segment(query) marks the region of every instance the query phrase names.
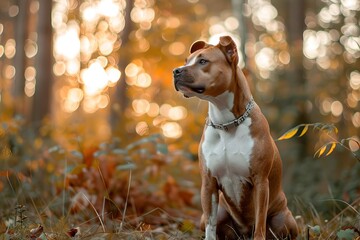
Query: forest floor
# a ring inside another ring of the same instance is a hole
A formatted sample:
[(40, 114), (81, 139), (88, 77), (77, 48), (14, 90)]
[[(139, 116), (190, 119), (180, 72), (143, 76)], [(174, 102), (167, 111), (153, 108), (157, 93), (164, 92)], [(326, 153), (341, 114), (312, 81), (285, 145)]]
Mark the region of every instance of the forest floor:
[[(200, 198), (200, 179), (198, 163), (193, 155), (174, 149), (164, 141), (160, 135), (152, 135), (124, 145), (118, 138), (92, 146), (84, 144), (83, 140), (76, 137), (71, 140), (53, 141), (44, 137), (29, 141), (15, 129), (8, 127), (7, 135), (3, 135), (2, 141), (0, 177), (0, 239), (176, 239), (203, 239), (203, 233), (199, 229), (199, 220), (201, 215)], [(360, 239), (360, 197), (357, 201), (345, 204), (324, 214), (317, 211), (311, 203), (295, 203), (296, 209), (292, 209), (300, 230), (300, 239)]]

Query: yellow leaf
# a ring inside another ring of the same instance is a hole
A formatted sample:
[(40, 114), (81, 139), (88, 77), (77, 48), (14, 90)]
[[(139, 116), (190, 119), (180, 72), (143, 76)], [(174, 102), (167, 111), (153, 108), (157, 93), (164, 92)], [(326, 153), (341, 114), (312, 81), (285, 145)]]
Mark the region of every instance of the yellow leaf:
[(320, 150), (318, 157), (319, 155), (319, 157), (324, 153), (326, 149), (326, 145), (324, 145)]
[[(335, 148), (337, 143), (336, 142), (332, 142), (331, 145), (331, 146), (327, 154), (325, 155), (327, 156), (331, 154)], [(329, 145), (328, 143), (327, 145)]]
[[(325, 152), (327, 152), (325, 156), (327, 156), (331, 154), (335, 148), (337, 144), (337, 142), (331, 142), (324, 145), (319, 149), (318, 149), (314, 155), (316, 156), (316, 154), (318, 158), (322, 156)], [(330, 149), (327, 151), (325, 150)]]
[(185, 219), (182, 223), (181, 227), (181, 231), (184, 232), (192, 232), (194, 230), (195, 226), (193, 222), (189, 220), (187, 220)]
[(80, 164), (76, 166), (71, 170), (71, 172), (69, 173), (76, 175), (77, 175), (83, 172), (84, 169), (86, 169), (86, 165), (84, 164)]
[(279, 136), (278, 140), (283, 140), (292, 138), (297, 132), (298, 130), (298, 126), (296, 127), (292, 129), (291, 129), (284, 134), (280, 137)]
[(336, 135), (338, 133), (338, 129), (335, 125), (334, 127), (334, 131)]
[(308, 124), (305, 124), (305, 125), (300, 135), (298, 136), (301, 137), (307, 132), (308, 128)]

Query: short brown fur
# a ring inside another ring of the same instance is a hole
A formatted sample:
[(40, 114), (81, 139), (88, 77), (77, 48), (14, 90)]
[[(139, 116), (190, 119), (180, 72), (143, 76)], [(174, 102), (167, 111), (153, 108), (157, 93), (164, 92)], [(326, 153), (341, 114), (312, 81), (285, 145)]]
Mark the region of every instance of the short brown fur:
[[(213, 203), (210, 199), (215, 195), (215, 204), (218, 205), (216, 234), (218, 239), (246, 239), (250, 238), (257, 239), (275, 239), (274, 234), (280, 239), (285, 238), (295, 239), (298, 233), (297, 225), (287, 205), (287, 200), (281, 186), (282, 170), (282, 162), (277, 148), (271, 136), (268, 123), (256, 103), (249, 116), (251, 119), (250, 134), (254, 142), (254, 148), (251, 156), (249, 169), (250, 175), (248, 181), (233, 184), (242, 184), (242, 195), (239, 206), (230, 199), (222, 189), (215, 178), (207, 167), (204, 154), (201, 150), (201, 146), (206, 140), (203, 134), (200, 144), (199, 156), (202, 179), (201, 196), (203, 211), (203, 215), (201, 219), (201, 227), (204, 231), (209, 220)], [(185, 66), (174, 71), (175, 86), (187, 95), (202, 96), (216, 96), (228, 90), (234, 94), (234, 103), (231, 111), (235, 117), (241, 116), (246, 110), (246, 104), (252, 99), (246, 78), (238, 66), (238, 56), (235, 43), (230, 37), (221, 37), (218, 45), (213, 46), (203, 42), (195, 42), (191, 48), (191, 54), (189, 59), (195, 58), (201, 54), (207, 57), (212, 63), (200, 67), (196, 64), (191, 66)], [(205, 130), (212, 126), (205, 126)], [(210, 235), (208, 239), (214, 239)], [(198, 92), (193, 94), (192, 90)]]

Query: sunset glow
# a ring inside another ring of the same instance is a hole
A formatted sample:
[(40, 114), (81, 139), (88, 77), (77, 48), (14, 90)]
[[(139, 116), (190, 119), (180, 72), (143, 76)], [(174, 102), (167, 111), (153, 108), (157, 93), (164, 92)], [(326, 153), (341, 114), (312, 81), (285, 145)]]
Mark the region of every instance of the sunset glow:
[[(108, 92), (110, 88), (115, 87), (122, 74), (125, 74), (126, 85), (141, 89), (150, 88), (154, 81), (152, 75), (144, 68), (142, 60), (136, 59), (128, 64), (122, 73), (117, 66), (118, 60), (117, 50), (122, 46), (118, 34), (125, 28), (124, 11), (126, 4), (125, 0), (101, 0), (97, 1), (83, 1), (79, 6), (81, 22), (67, 19), (67, 12), (70, 6), (63, 2), (55, 3), (53, 14), (53, 25), (55, 30), (54, 49), (55, 62), (53, 66), (54, 75), (60, 77), (73, 76), (72, 80), (75, 87), (63, 87), (61, 97), (62, 109), (70, 114), (80, 108), (88, 113), (93, 113), (108, 106), (110, 100)], [(139, 98), (133, 100), (131, 104), (134, 115), (140, 117), (145, 115), (155, 118), (162, 115), (167, 120), (178, 121), (185, 118), (188, 110), (181, 106), (171, 106), (167, 104), (160, 104), (150, 101), (146, 98)], [(131, 19), (135, 24), (139, 24), (140, 29), (148, 30), (155, 18), (155, 12), (152, 1), (136, 0), (131, 11)], [(165, 121), (161, 127), (162, 131), (169, 137), (174, 138), (181, 136), (181, 126), (174, 122), (169, 124)], [(168, 52), (174, 56), (181, 56), (186, 50), (185, 43), (176, 41), (168, 45)], [(231, 31), (235, 30), (239, 24), (236, 18), (230, 17), (223, 22), (223, 26)], [(139, 45), (139, 52), (146, 52), (150, 47), (150, 42), (136, 34)], [(165, 20), (168, 28), (176, 28), (181, 23), (179, 18), (171, 17)], [(143, 122), (136, 125), (136, 132), (140, 135), (148, 133), (148, 125)], [(32, 56), (36, 54), (37, 46), (32, 42), (28, 42), (27, 55)], [(7, 53), (9, 57), (13, 55), (10, 41)], [(29, 95), (34, 93), (29, 82)], [(173, 129), (177, 134), (170, 133)]]
[[(57, 80), (58, 90), (55, 97), (64, 112), (70, 114), (78, 110), (82, 111), (86, 114), (109, 111), (113, 94), (118, 91), (119, 81), (124, 81), (129, 98), (128, 109), (121, 110), (128, 117), (134, 117), (140, 122), (132, 127), (139, 136), (149, 134), (154, 126), (170, 139), (182, 136), (183, 127), (180, 122), (187, 119), (190, 110), (168, 99), (171, 91), (167, 89), (160, 94), (156, 88), (171, 85), (171, 70), (163, 74), (157, 65), (169, 57), (173, 60), (180, 61), (186, 57), (191, 42), (176, 35), (176, 31), (184, 24), (180, 15), (165, 13), (158, 9), (156, 2), (149, 0), (135, 0), (129, 11), (132, 26), (125, 42), (122, 35), (126, 29), (125, 12), (127, 8), (125, 0), (90, 0), (76, 1), (55, 1), (52, 10), (53, 44), (53, 55), (55, 60), (52, 67), (53, 73)], [(217, 44), (220, 36), (230, 35), (237, 44), (239, 53), (244, 50), (247, 56), (239, 54), (239, 66), (251, 68), (259, 79), (254, 86), (264, 97), (269, 104), (273, 101), (275, 84), (271, 81), (273, 73), (280, 69), (284, 69), (291, 65), (293, 60), (292, 50), (288, 44), (288, 34), (282, 13), (275, 3), (269, 0), (254, 0), (243, 3), (242, 15), (251, 22), (255, 32), (248, 31), (246, 39), (239, 38), (243, 20), (231, 12), (206, 17), (206, 28), (198, 36), (212, 44)], [(360, 3), (355, 0), (342, 0), (337, 2), (324, 0), (323, 5), (318, 11), (307, 15), (305, 20), (306, 28), (303, 32), (302, 52), (304, 60), (304, 67), (310, 69), (314, 68), (324, 71), (336, 71), (341, 65), (337, 59), (340, 55), (347, 64), (354, 64), (360, 57), (359, 45), (360, 41), (358, 21), (353, 12), (360, 10)], [(340, 119), (348, 108), (355, 109), (359, 106), (360, 72), (351, 68), (346, 76), (348, 90), (343, 101), (331, 95), (317, 97), (317, 107), (322, 115)], [(33, 30), (23, 44), (24, 53), (29, 63), (24, 72), (24, 92), (28, 98), (34, 97), (37, 81), (37, 72), (33, 64), (39, 49), (37, 32)], [(14, 37), (10, 37), (0, 43), (0, 56), (12, 61), (16, 58), (18, 47)], [(2, 72), (5, 79), (13, 79), (17, 73), (14, 63), (5, 63)], [(201, 5), (197, 0), (189, 0), (194, 6), (193, 10), (196, 17), (206, 13), (206, 6)], [(39, 10), (39, 1), (33, 1), (30, 7), (30, 12), (35, 15)], [(150, 32), (154, 28), (163, 28), (156, 42)], [(19, 8), (15, 5), (8, 10), (13, 18), (19, 14)], [(358, 113), (351, 113), (352, 122), (357, 126)], [(331, 24), (336, 24), (340, 21), (345, 21), (341, 28), (331, 28)], [(4, 33), (4, 25), (0, 22), (0, 34)]]
[[(105, 108), (109, 102), (109, 97), (107, 93), (109, 87), (114, 87), (119, 80), (121, 75), (120, 71), (117, 67), (112, 55), (119, 46), (119, 39), (117, 34), (124, 28), (125, 24), (123, 16), (123, 10), (125, 7), (125, 1), (121, 0), (101, 0), (99, 1), (85, 1), (81, 3), (80, 10), (84, 27), (88, 31), (80, 33), (80, 26), (78, 22), (72, 20), (67, 21), (66, 17), (67, 5), (60, 2), (54, 5), (53, 20), (53, 25), (55, 29), (54, 53), (56, 61), (53, 67), (54, 74), (59, 77), (67, 75), (77, 76), (74, 80), (83, 87), (71, 90), (64, 96), (63, 107), (66, 112), (74, 112), (83, 102), (83, 111), (91, 113), (99, 109)], [(98, 54), (97, 58), (93, 60), (93, 56)], [(93, 27), (97, 25), (97, 30)]]
[(78, 27), (76, 23), (72, 23), (68, 25), (66, 29), (65, 29), (57, 35), (54, 47), (55, 54), (58, 56), (68, 60), (73, 59), (79, 57), (80, 51), (80, 46), (79, 31)]
[(105, 70), (98, 61), (93, 61), (88, 68), (82, 70), (80, 75), (82, 82), (84, 85), (84, 90), (86, 95), (90, 95), (93, 96), (101, 93), (108, 85), (110, 81), (110, 80), (109, 76)]
[[(265, 0), (50, 0), (0, 0), (0, 203), (1, 209), (0, 226), (2, 239), (169, 239), (242, 238), (261, 235), (271, 238), (324, 239), (360, 239), (360, 180), (360, 0), (315, 0), (311, 1)], [(201, 231), (199, 222), (208, 208), (200, 205), (204, 189), (214, 196), (217, 188), (229, 193), (228, 204), (246, 204), (232, 211), (239, 219), (233, 218), (224, 209), (221, 213), (231, 228), (207, 232)], [(257, 180), (266, 187), (267, 179), (276, 181), (270, 185), (268, 196), (245, 194), (250, 201), (239, 199), (238, 190), (255, 190)], [(268, 216), (255, 216), (257, 202), (265, 206), (269, 202)], [(221, 183), (205, 189), (203, 180), (216, 184), (217, 174)], [(244, 117), (246, 121), (234, 127), (231, 123)], [(209, 174), (199, 162), (214, 171)], [(216, 125), (231, 126), (224, 130), (212, 125)], [(252, 95), (255, 106), (247, 101)], [(226, 188), (230, 182), (239, 186)]]

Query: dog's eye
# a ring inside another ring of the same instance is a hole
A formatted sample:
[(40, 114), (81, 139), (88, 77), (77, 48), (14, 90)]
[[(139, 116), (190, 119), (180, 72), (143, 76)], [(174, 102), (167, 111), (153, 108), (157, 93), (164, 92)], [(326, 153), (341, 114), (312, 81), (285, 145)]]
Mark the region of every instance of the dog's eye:
[(208, 61), (204, 59), (200, 59), (199, 62), (202, 66), (203, 65), (207, 63)]

